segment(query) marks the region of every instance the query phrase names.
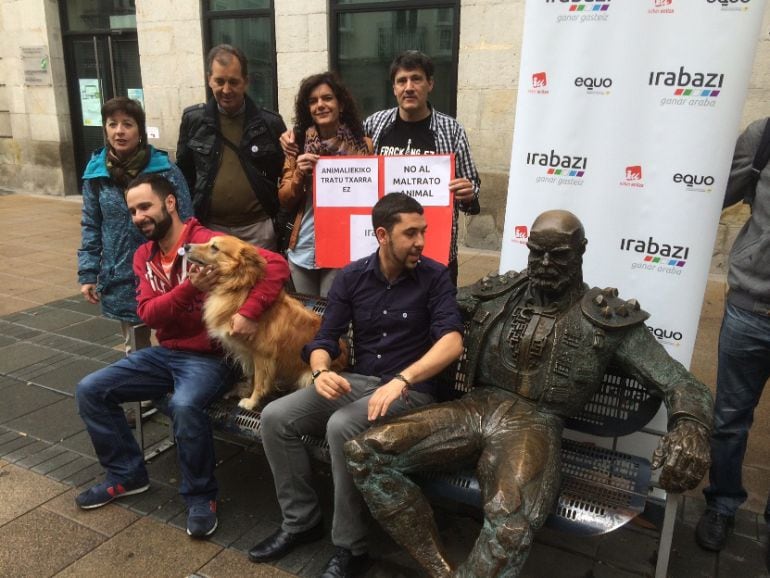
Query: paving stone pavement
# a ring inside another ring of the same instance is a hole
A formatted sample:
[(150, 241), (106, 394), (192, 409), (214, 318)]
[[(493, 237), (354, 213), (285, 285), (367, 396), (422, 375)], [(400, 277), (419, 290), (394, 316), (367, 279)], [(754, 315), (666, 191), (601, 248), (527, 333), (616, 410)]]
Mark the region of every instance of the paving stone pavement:
[[(220, 526), (211, 541), (191, 541), (184, 532), (185, 512), (177, 493), (179, 475), (173, 448), (150, 462), (151, 491), (87, 513), (74, 507), (74, 494), (103, 475), (72, 399), (75, 385), (82, 376), (121, 357), (118, 324), (100, 318), (98, 308), (84, 303), (76, 291), (73, 256), (79, 240), (79, 202), (20, 195), (0, 196), (0, 218), (6, 235), (0, 243), (0, 255), (12, 264), (0, 277), (0, 510), (0, 576), (142, 576), (317, 576), (334, 549), (328, 538), (303, 547), (277, 563), (256, 565), (247, 561), (245, 551), (277, 528), (281, 520), (269, 469), (259, 446), (250, 446), (231, 439), (217, 438)], [(634, 523), (605, 536), (575, 537), (546, 528), (539, 532), (522, 575), (526, 577), (624, 577), (653, 575), (659, 543), (660, 508), (652, 507)], [(694, 544), (693, 529), (704, 503), (697, 491), (685, 496), (677, 518), (668, 575), (674, 578), (697, 576), (767, 576), (763, 561), (768, 538), (765, 522), (758, 514), (767, 491), (766, 471), (757, 465), (749, 508), (741, 511), (729, 546), (719, 555), (704, 552)], [(462, 560), (473, 545), (481, 525), (477, 516), (458, 508), (436, 507), (438, 523), (453, 561)], [(367, 578), (418, 577), (414, 563), (381, 531), (374, 527), (371, 544), (376, 563), (367, 574)], [(713, 383), (713, 338), (721, 312), (718, 282), (707, 293), (701, 331), (710, 334), (696, 344), (696, 373), (708, 383)], [(463, 251), (460, 258), (461, 281), (471, 281), (498, 267), (498, 253)], [(326, 466), (318, 465), (318, 483), (329, 530), (331, 481)], [(144, 428), (148, 444), (161, 441), (168, 433), (165, 417), (155, 416)], [(35, 246), (33, 263), (27, 280), (24, 265), (30, 262), (29, 246)], [(754, 449), (752, 455), (764, 457), (763, 449)]]

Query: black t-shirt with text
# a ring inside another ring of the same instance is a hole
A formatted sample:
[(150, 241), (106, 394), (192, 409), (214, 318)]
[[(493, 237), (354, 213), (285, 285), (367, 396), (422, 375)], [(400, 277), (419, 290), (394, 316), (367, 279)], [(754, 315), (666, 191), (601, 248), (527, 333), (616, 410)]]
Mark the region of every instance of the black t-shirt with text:
[(388, 156), (415, 155), (436, 154), (435, 140), (430, 128), (431, 115), (420, 121), (412, 122), (403, 121), (397, 113), (395, 123), (391, 130), (381, 138), (377, 154)]

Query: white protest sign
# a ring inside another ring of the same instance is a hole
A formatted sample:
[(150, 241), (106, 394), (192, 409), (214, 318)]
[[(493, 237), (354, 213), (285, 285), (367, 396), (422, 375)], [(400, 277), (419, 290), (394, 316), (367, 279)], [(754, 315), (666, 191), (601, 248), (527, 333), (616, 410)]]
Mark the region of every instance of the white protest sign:
[(378, 157), (354, 158), (342, 157), (320, 158), (317, 163), (314, 172), (315, 198), (317, 207), (371, 207), (378, 201)]
[(423, 155), (421, 156), (392, 156), (384, 157), (384, 189), (386, 193), (402, 192), (416, 199), (424, 206), (446, 206), (450, 204), (449, 184), (452, 168), (450, 155)]
[(370, 215), (358, 215), (354, 214), (350, 216), (350, 262), (369, 256), (376, 251), (378, 247), (378, 243), (372, 225), (372, 219)]

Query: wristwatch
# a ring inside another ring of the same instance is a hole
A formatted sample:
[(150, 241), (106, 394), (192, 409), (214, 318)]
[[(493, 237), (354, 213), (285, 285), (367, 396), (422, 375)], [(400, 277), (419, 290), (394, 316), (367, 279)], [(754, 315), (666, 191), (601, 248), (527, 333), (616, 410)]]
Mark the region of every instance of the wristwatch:
[(312, 380), (314, 381), (320, 374), (325, 372), (329, 372), (331, 370), (323, 368), (325, 369), (319, 369), (312, 372)]

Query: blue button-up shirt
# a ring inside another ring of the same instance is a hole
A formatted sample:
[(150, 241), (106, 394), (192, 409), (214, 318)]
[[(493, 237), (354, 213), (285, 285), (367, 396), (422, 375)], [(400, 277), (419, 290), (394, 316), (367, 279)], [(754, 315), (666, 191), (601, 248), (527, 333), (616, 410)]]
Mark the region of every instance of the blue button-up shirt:
[[(406, 270), (395, 282), (390, 283), (380, 270), (378, 252), (350, 264), (338, 273), (330, 290), (321, 328), (313, 341), (303, 348), (303, 358), (308, 362), (311, 351), (323, 348), (333, 359), (339, 355), (339, 338), (346, 333), (351, 322), (353, 327), (355, 360), (352, 370), (356, 373), (380, 377), (384, 384), (424, 355), (438, 339), (453, 331), (463, 333), (463, 323), (456, 300), (456, 289), (451, 282), (447, 268), (424, 255), (414, 270)], [(414, 390), (435, 394), (436, 384), (430, 381), (412, 384)]]

